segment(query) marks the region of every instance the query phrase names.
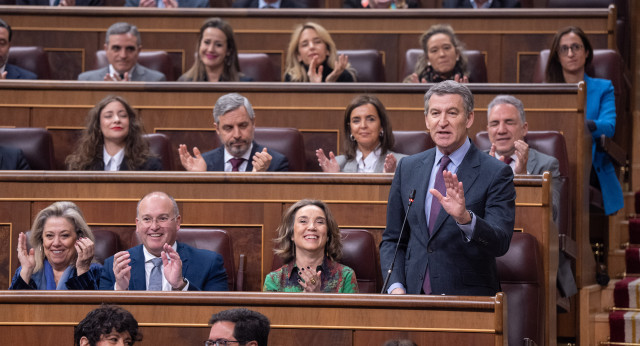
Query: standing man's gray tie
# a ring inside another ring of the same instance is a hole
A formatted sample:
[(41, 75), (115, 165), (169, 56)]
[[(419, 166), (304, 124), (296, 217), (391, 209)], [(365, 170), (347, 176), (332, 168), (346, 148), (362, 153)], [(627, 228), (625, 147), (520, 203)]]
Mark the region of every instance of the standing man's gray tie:
[(162, 273), (161, 269), (162, 263), (162, 258), (155, 258), (151, 260), (154, 266), (151, 271), (149, 279), (148, 291), (162, 291)]

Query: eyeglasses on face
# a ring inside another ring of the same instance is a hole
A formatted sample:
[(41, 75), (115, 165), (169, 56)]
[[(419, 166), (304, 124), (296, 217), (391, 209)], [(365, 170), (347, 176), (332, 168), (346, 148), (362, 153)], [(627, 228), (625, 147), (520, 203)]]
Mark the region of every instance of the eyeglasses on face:
[(233, 341), (221, 339), (217, 339), (219, 340), (208, 340), (204, 342), (204, 345), (207, 346), (226, 346), (235, 343), (241, 344), (243, 342), (239, 341)]
[(138, 219), (143, 225), (147, 226), (151, 226), (155, 220), (155, 222), (159, 225), (163, 226), (176, 219), (176, 217), (171, 217), (164, 215), (158, 217), (154, 219), (154, 218), (147, 216), (141, 217), (143, 218)]
[(573, 43), (575, 44), (573, 44), (569, 46), (564, 45), (560, 46), (558, 50), (559, 54), (563, 55), (564, 56), (568, 55), (570, 49), (573, 53), (575, 53), (580, 51), (585, 47), (581, 44)]

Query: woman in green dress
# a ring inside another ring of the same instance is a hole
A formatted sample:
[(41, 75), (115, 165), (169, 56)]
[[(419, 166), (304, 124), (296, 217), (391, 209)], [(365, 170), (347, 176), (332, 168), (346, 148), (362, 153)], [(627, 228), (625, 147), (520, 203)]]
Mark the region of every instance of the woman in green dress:
[(288, 292), (358, 293), (358, 288), (355, 274), (352, 269), (337, 262), (342, 254), (342, 246), (339, 228), (327, 205), (321, 201), (304, 199), (291, 206), (283, 216), (283, 220), (277, 231), (278, 235), (275, 252), (285, 263), (282, 267), (266, 276), (263, 291)]

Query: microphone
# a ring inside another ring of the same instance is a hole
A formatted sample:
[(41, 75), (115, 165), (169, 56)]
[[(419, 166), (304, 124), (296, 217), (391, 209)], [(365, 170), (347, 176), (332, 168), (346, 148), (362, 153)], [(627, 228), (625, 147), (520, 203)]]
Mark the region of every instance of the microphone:
[(397, 241), (393, 258), (389, 268), (380, 294), (384, 294), (387, 285), (394, 267), (395, 261), (404, 229), (406, 224), (408, 213), (414, 201), (416, 191), (417, 190), (413, 189), (410, 194), (408, 205), (402, 225), (399, 237)]

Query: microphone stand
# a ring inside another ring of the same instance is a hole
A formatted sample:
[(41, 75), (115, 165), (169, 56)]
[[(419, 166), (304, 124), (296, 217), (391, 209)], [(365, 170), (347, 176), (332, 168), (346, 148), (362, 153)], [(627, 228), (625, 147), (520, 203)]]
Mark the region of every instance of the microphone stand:
[(389, 268), (380, 294), (384, 294), (385, 289), (387, 285), (394, 267), (397, 254), (402, 237), (406, 222), (407, 221), (408, 213), (414, 201), (416, 191), (417, 190), (413, 189), (410, 194), (409, 201), (407, 209), (402, 225), (398, 241), (397, 241), (393, 258), (391, 264)]

